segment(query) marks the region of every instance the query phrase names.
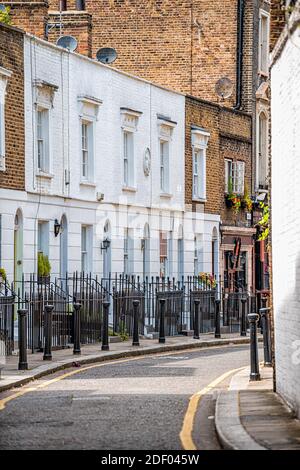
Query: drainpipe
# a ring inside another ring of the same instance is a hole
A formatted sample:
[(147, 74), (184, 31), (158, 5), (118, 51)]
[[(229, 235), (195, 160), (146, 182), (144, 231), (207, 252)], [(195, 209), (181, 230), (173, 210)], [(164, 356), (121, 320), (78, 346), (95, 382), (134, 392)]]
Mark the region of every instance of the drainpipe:
[(243, 44), (244, 22), (244, 11), (245, 5), (244, 0), (238, 0), (237, 24), (237, 57), (236, 80), (236, 104), (234, 107), (235, 110), (239, 110), (241, 108), (242, 88), (243, 59)]

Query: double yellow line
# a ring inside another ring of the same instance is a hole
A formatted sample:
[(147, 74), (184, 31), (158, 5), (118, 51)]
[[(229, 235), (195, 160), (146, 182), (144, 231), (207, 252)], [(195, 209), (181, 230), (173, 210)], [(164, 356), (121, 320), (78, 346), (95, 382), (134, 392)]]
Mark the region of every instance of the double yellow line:
[[(184, 419), (180, 435), (180, 440), (184, 450), (198, 450), (192, 438), (195, 417), (201, 398), (206, 394), (231, 375), (245, 368), (245, 366), (237, 369), (231, 370), (225, 373), (216, 379), (200, 391), (190, 397), (189, 404)], [(61, 375), (53, 379), (44, 382), (34, 387), (28, 387), (0, 400), (0, 411), (4, 409), (7, 403), (30, 392), (38, 391), (40, 389), (48, 387), (48, 386), (79, 373), (95, 368), (103, 367), (108, 365), (134, 361), (145, 358), (155, 357), (159, 355), (155, 354), (153, 355), (141, 355), (137, 357), (110, 361), (79, 368)], [(159, 356), (165, 356), (180, 354), (192, 351), (188, 349), (175, 352), (168, 352), (161, 354), (160, 352)]]

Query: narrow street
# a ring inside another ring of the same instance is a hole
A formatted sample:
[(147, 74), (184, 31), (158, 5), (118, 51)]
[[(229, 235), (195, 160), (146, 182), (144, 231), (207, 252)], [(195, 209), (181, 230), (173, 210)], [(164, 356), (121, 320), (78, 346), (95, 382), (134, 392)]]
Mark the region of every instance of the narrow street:
[[(145, 450), (179, 450), (183, 448), (180, 436), (190, 397), (227, 372), (249, 364), (249, 345), (212, 348), (197, 351), (163, 354), (87, 366), (86, 370), (76, 369), (68, 370), (32, 383), (26, 387), (0, 395), (0, 449), (47, 449)], [(227, 386), (230, 380), (230, 375), (202, 397), (195, 415), (191, 436), (197, 450), (220, 449), (214, 430), (214, 404), (218, 388)], [(5, 403), (4, 398), (19, 393), (15, 398)]]

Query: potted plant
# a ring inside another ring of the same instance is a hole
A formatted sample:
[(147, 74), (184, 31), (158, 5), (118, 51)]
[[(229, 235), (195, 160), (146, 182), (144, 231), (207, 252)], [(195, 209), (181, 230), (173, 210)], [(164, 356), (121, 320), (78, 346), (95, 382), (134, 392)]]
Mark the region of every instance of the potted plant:
[(246, 209), (249, 213), (250, 212), (252, 211), (253, 203), (249, 195), (248, 189), (246, 185), (245, 184), (245, 188), (244, 195), (241, 201), (241, 207), (242, 209)]
[(0, 283), (1, 283), (5, 282), (7, 278), (5, 269), (4, 268), (0, 268)]
[(45, 283), (45, 284), (50, 282), (51, 265), (49, 261), (48, 256), (43, 254), (43, 252), (39, 252), (38, 255), (38, 282), (41, 283)]

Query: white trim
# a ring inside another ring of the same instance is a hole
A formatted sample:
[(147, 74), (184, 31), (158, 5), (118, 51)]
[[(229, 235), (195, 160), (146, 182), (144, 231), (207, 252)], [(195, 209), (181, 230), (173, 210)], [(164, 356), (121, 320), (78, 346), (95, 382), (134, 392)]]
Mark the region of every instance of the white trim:
[[(258, 62), (258, 73), (263, 76), (268, 77), (269, 75), (269, 69), (270, 61), (269, 57), (270, 43), (270, 13), (260, 8), (259, 13), (259, 41)], [(262, 63), (261, 47), (262, 41), (262, 20), (263, 16), (267, 21), (267, 27), (266, 36), (267, 40), (266, 49), (266, 70), (265, 70), (261, 67)]]

